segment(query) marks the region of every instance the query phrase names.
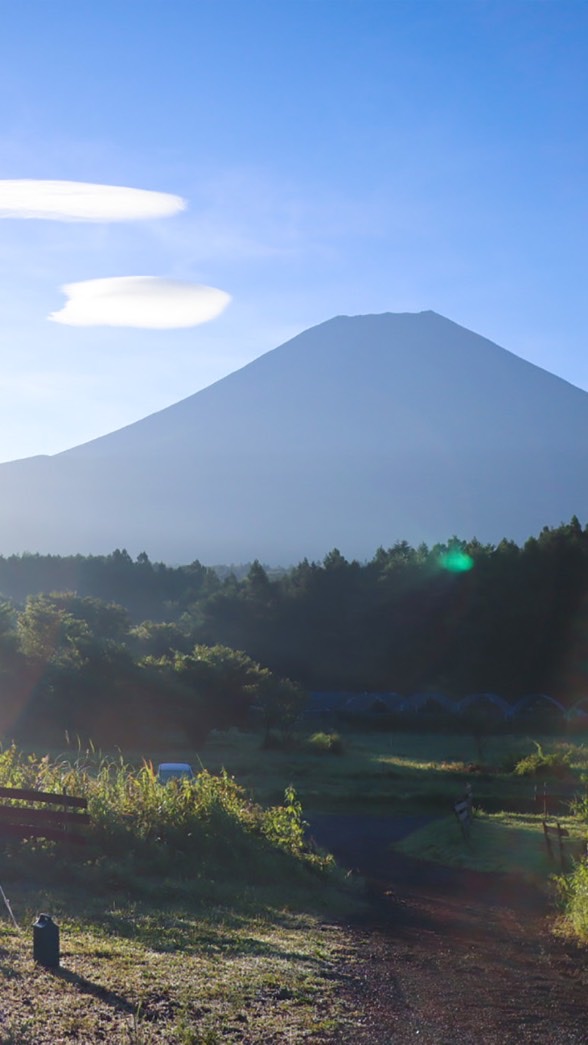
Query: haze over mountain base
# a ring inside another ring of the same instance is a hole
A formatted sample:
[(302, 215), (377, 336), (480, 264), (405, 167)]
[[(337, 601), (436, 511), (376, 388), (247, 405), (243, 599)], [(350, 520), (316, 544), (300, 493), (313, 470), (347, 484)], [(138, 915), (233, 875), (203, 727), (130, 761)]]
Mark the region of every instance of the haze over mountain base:
[(433, 312), (334, 318), (305, 332), (195, 395), (125, 428), (52, 457), (37, 457), (0, 465), (0, 555), (26, 551), (65, 554), (105, 553), (119, 546), (169, 562), (241, 563), (255, 559), (286, 566), (303, 558), (320, 559), (335, 545), (348, 557), (370, 558), (378, 546), (404, 539), (412, 544), (442, 542), (452, 535), (495, 543), (505, 537), (519, 541), (575, 515), (588, 518), (588, 394)]

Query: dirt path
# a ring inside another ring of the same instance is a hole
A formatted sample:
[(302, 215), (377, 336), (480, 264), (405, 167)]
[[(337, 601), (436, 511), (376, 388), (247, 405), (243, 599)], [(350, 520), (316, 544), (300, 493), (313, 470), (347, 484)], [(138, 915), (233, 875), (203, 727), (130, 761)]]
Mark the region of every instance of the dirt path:
[(339, 1032), (336, 1041), (361, 1045), (404, 1045), (409, 1042), (425, 1045), (584, 1045), (588, 1040), (588, 954), (552, 936), (554, 911), (548, 897), (516, 877), (456, 870), (411, 860), (389, 852), (388, 845), (422, 824), (427, 818), (348, 817), (324, 815), (311, 819), (311, 832), (316, 841), (333, 851), (342, 864), (357, 870), (368, 879), (373, 901), (371, 922), (349, 926), (351, 944), (341, 960), (348, 965), (341, 985), (350, 1020), (346, 1029)]

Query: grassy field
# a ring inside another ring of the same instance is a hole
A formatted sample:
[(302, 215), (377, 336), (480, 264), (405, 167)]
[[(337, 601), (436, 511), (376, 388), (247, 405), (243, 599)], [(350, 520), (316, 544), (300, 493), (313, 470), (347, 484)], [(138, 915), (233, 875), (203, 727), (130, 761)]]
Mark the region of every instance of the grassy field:
[[(479, 812), (475, 815), (467, 842), (463, 837), (459, 824), (454, 816), (443, 817), (409, 836), (393, 848), (399, 852), (445, 865), (482, 871), (520, 874), (536, 882), (546, 882), (550, 876), (561, 871), (557, 839), (552, 840), (553, 858), (549, 857), (544, 837), (541, 816), (509, 813), (487, 814)], [(562, 828), (567, 829), (569, 837), (564, 840), (565, 864), (568, 870), (585, 849), (588, 827), (569, 815), (556, 818)]]
[[(344, 930), (334, 924), (338, 898), (327, 898), (328, 922), (318, 903), (309, 903), (308, 890), (292, 891), (285, 909), (283, 891), (250, 889), (236, 897), (234, 887), (210, 888), (208, 898), (201, 892), (196, 902), (187, 882), (183, 898), (177, 888), (167, 898), (162, 890), (150, 897), (133, 898), (126, 894), (97, 897), (84, 888), (28, 887), (12, 882), (6, 887), (21, 929), (17, 931), (5, 920), (0, 929), (0, 948), (3, 989), (0, 1004), (0, 1041), (5, 1045), (57, 1045), (62, 1042), (92, 1043), (106, 1041), (122, 1045), (140, 1045), (233, 1042), (302, 1041), (312, 1033), (312, 1041), (331, 1040), (336, 1028), (353, 1015), (344, 1011), (337, 997), (338, 966), (345, 943)], [(61, 932), (61, 968), (53, 971), (33, 965), (31, 924), (41, 908), (51, 912)]]
[[(149, 766), (134, 767), (121, 760), (80, 753), (74, 761), (24, 755), (11, 746), (0, 754), (0, 785), (85, 795), (92, 824), (87, 830), (87, 845), (65, 853), (59, 844), (38, 840), (4, 842), (1, 880), (19, 927), (13, 927), (3, 903), (0, 907), (0, 967), (4, 978), (0, 1005), (0, 1042), (4, 1045), (54, 1045), (61, 1042), (167, 1043), (299, 1041), (311, 1034), (315, 1041), (330, 1040), (342, 1020), (351, 1018), (336, 996), (337, 971), (345, 933), (336, 922), (363, 908), (360, 894), (328, 857), (305, 851), (301, 808), (288, 788), (280, 803), (267, 809), (255, 804), (229, 775), (202, 772), (196, 780), (160, 785)], [(49, 913), (61, 928), (61, 969), (53, 972), (32, 965), (32, 922), (41, 911)]]
[[(531, 799), (542, 778), (513, 774), (517, 761), (538, 751), (531, 738), (490, 738), (485, 745), (483, 766), (474, 739), (467, 736), (396, 734), (343, 735), (339, 754), (305, 743), (290, 751), (261, 750), (259, 735), (231, 732), (213, 735), (201, 751), (139, 753), (105, 760), (99, 753), (66, 752), (52, 758), (6, 750), (0, 756), (0, 784), (86, 794), (93, 822), (91, 845), (77, 860), (63, 861), (51, 844), (11, 844), (4, 851), (0, 880), (11, 901), (20, 929), (14, 929), (0, 902), (0, 964), (4, 988), (0, 1002), (0, 1044), (9, 1045), (112, 1042), (116, 1045), (212, 1045), (216, 1042), (332, 1042), (357, 1016), (346, 1010), (338, 988), (350, 957), (344, 923), (363, 909), (360, 891), (324, 857), (304, 852), (303, 811), (399, 815), (412, 811), (440, 813), (437, 820), (399, 845), (400, 852), (445, 864), (547, 878), (556, 869), (548, 863), (538, 815), (503, 811)], [(33, 966), (31, 922), (44, 909), (61, 925), (62, 969), (54, 973)], [(564, 760), (563, 774), (548, 786), (574, 793), (588, 767), (588, 753), (582, 743), (544, 739), (543, 751)], [(172, 758), (188, 760), (201, 775), (197, 782), (161, 788), (148, 765)], [(469, 780), (481, 811), (475, 818), (469, 844), (464, 844), (456, 820), (446, 812)], [(586, 826), (566, 818), (563, 822), (578, 846)], [(583, 901), (575, 896), (577, 935), (586, 930)]]
[[(532, 739), (518, 736), (489, 737), (485, 742), (484, 761), (481, 767), (475, 740), (468, 735), (375, 733), (342, 735), (342, 754), (314, 753), (302, 746), (290, 752), (260, 750), (260, 738), (256, 735), (231, 731), (212, 736), (200, 752), (184, 752), (180, 756), (215, 773), (224, 768), (261, 803), (279, 802), (286, 783), (293, 785), (306, 810), (390, 813), (412, 811), (445, 811), (468, 780), (472, 782), (476, 799), (486, 808), (500, 810), (533, 799), (535, 783), (543, 786), (543, 778), (513, 776), (512, 770), (518, 759), (533, 752), (535, 747)], [(580, 773), (588, 771), (588, 748), (580, 737), (573, 741), (534, 737), (542, 742), (546, 751), (559, 751), (570, 756), (570, 772), (564, 786), (571, 791), (580, 786)], [(155, 763), (166, 756), (166, 752), (150, 752)], [(547, 782), (553, 790), (562, 788), (563, 782)]]

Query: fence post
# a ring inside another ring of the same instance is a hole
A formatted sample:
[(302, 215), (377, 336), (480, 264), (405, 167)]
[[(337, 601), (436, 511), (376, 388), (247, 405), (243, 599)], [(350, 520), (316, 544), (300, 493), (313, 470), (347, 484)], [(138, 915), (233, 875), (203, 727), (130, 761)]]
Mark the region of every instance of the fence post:
[(550, 860), (553, 859), (553, 855), (549, 833), (547, 825), (545, 820), (543, 820), (543, 827), (545, 840)]

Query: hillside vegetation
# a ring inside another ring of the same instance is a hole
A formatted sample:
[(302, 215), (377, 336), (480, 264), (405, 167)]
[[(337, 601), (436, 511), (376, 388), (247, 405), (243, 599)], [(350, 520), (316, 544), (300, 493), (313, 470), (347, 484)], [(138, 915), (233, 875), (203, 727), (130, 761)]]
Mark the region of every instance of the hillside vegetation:
[(444, 546), (411, 548), (405, 541), (377, 551), (369, 563), (349, 562), (334, 549), (321, 563), (303, 563), (273, 576), (256, 561), (240, 579), (196, 564), (174, 568), (152, 563), (144, 553), (134, 562), (124, 550), (102, 558), (28, 556), (0, 558), (0, 591), (5, 596), (0, 613), (0, 670), (4, 697), (0, 711), (0, 734), (29, 738), (34, 732), (61, 742), (65, 731), (102, 745), (146, 743), (155, 736), (180, 743), (200, 743), (210, 729), (244, 724), (253, 701), (263, 706), (267, 729), (285, 714), (292, 721), (303, 702), (303, 689), (409, 693), (438, 690), (455, 697), (477, 692), (496, 692), (511, 700), (526, 694), (546, 692), (570, 707), (586, 696), (585, 606), (588, 593), (588, 531), (575, 518), (567, 525), (543, 531), (520, 547), (508, 541), (492, 547), (454, 539)]

